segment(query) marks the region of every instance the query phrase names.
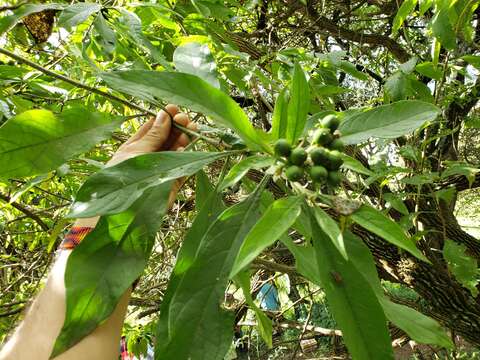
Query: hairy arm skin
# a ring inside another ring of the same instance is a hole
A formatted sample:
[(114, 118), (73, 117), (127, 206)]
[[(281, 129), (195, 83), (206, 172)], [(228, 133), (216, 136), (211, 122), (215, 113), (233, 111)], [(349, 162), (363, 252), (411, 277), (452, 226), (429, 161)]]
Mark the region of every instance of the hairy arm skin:
[[(44, 286), (26, 313), (24, 319), (7, 342), (0, 351), (0, 360), (48, 360), (54, 344), (64, 322), (66, 307), (66, 291), (64, 283), (64, 277), (67, 261), (72, 250), (61, 250), (52, 268)], [(70, 349), (55, 358), (55, 360), (117, 360), (119, 355), (119, 343), (123, 324), (131, 292), (131, 288), (125, 292), (111, 316), (102, 324), (90, 334)], [(170, 117), (165, 111), (161, 111), (156, 119), (152, 118), (139, 129), (119, 150), (106, 166), (110, 166), (137, 155), (150, 152), (165, 150), (180, 150), (189, 143), (189, 138), (171, 125)], [(166, 108), (176, 122), (192, 130), (196, 129), (195, 123), (190, 123), (187, 114), (179, 113), (177, 107), (169, 104)], [(99, 218), (78, 219), (74, 226), (95, 227)], [(175, 183), (170, 196), (169, 202), (171, 206), (181, 185), (180, 180)]]

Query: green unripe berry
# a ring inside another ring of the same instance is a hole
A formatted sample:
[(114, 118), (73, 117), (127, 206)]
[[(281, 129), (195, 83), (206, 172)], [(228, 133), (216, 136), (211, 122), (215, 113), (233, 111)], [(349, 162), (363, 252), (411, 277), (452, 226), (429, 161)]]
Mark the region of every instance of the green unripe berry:
[(335, 187), (339, 186), (342, 180), (342, 176), (340, 172), (336, 171), (329, 171), (328, 173), (327, 182), (329, 186)]
[(333, 137), (329, 130), (325, 128), (320, 128), (315, 131), (312, 141), (314, 144), (321, 145), (326, 145), (330, 143), (333, 139)]
[(277, 156), (280, 156), (287, 157), (290, 155), (291, 151), (291, 146), (289, 142), (285, 139), (280, 139), (275, 143), (274, 147), (274, 151)]
[(336, 150), (333, 150), (328, 152), (328, 160), (325, 165), (330, 170), (338, 170), (341, 166), (343, 164), (343, 160), (340, 152)]
[(321, 123), (322, 127), (330, 129), (333, 132), (338, 128), (340, 124), (340, 120), (337, 116), (333, 115), (328, 115), (322, 119)]
[(344, 150), (345, 146), (342, 140), (338, 139), (334, 139), (329, 145), (330, 149), (335, 150), (342, 152)]
[(288, 180), (293, 181), (298, 181), (302, 178), (303, 174), (303, 169), (300, 167), (296, 165), (291, 165), (286, 169), (285, 174)]
[(329, 161), (328, 152), (329, 151), (324, 148), (319, 148), (314, 148), (310, 153), (310, 157), (312, 161), (315, 165), (321, 165), (325, 166), (325, 164)]
[(316, 166), (311, 167), (310, 172), (310, 176), (312, 180), (316, 183), (321, 183), (325, 181), (327, 179), (328, 173), (327, 169), (322, 166), (320, 166), (316, 165)]
[(302, 166), (307, 158), (307, 153), (303, 148), (299, 147), (292, 150), (292, 151), (289, 158), (290, 162), (295, 165)]

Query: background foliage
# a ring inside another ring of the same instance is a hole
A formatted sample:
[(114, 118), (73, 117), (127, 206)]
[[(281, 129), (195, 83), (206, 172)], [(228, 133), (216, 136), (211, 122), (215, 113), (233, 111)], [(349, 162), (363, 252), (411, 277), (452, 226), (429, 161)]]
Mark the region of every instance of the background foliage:
[[(3, 2), (0, 7), (0, 338), (5, 338), (28, 302), (39, 289), (61, 237), (76, 216), (104, 215), (98, 227), (73, 254), (70, 263), (89, 270), (67, 272), (67, 320), (53, 352), (60, 353), (77, 341), (108, 316), (116, 300), (138, 275), (143, 274), (132, 299), (125, 331), (130, 348), (138, 354), (147, 351), (147, 344), (156, 344), (156, 358), (220, 359), (247, 354), (255, 358), (301, 357), (307, 340), (314, 339), (319, 350), (351, 355), (357, 359), (392, 358), (392, 346), (410, 339), (430, 346), (417, 350), (440, 353), (455, 344), (480, 345), (479, 246), (478, 236), (479, 130), (480, 10), (475, 0), (335, 0), (321, 1), (261, 0), (243, 1), (191, 0), (139, 2), (127, 1)], [(330, 113), (341, 119), (340, 132), (347, 146), (343, 154), (342, 183), (339, 189), (317, 188), (305, 178), (299, 182), (287, 181), (272, 154), (272, 145), (279, 137), (308, 144), (320, 120)], [(189, 152), (144, 155), (105, 170), (103, 164), (123, 141), (167, 102), (178, 103), (202, 126)], [(165, 203), (170, 181), (181, 176), (189, 177), (168, 216), (151, 204)], [(275, 285), (280, 307), (266, 310), (259, 292), (264, 284)], [(82, 295), (91, 305), (85, 309), (77, 294), (83, 289), (92, 289)], [(112, 286), (96, 287), (99, 274)]]

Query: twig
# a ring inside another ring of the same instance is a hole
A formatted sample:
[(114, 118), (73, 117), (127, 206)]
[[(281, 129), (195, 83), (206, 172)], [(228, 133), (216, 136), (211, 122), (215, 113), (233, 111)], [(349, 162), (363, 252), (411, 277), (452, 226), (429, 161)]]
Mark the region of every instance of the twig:
[(15, 10), (22, 6), (23, 5), (27, 3), (27, 0), (23, 0), (18, 3), (13, 5), (0, 6), (0, 12), (6, 11), (9, 10)]
[(11, 198), (7, 195), (3, 194), (0, 193), (0, 199), (8, 203), (13, 207), (20, 211), (33, 220), (45, 231), (49, 231), (49, 227), (41, 218), (26, 207), (23, 205), (16, 202), (10, 202)]
[[(0, 48), (0, 53), (12, 58), (33, 68), (43, 73), (68, 83), (77, 87), (99, 95), (114, 101), (122, 103), (124, 105), (155, 117), (157, 114), (153, 111), (109, 93), (87, 85), (75, 80), (45, 68), (23, 57), (2, 48)], [(171, 114), (162, 105), (157, 105), (170, 116), (173, 125), (184, 133), (201, 138), (203, 140), (213, 145), (218, 146), (222, 145), (226, 146), (228, 145), (207, 137), (201, 134), (186, 128), (174, 122)]]

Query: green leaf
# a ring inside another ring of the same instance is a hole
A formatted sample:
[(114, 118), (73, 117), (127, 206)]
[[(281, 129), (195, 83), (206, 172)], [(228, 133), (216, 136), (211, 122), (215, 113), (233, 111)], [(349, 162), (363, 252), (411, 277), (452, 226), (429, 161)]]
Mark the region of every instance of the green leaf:
[(347, 144), (356, 144), (367, 140), (372, 137), (386, 139), (396, 138), (410, 133), (421, 126), (428, 121), (433, 121), (440, 114), (440, 109), (432, 104), (414, 100), (405, 100), (382, 106), (356, 114), (344, 120), (340, 125), (340, 131), (342, 134), (342, 140)]
[(294, 71), (290, 89), (290, 100), (288, 106), (288, 120), (286, 132), (286, 138), (292, 145), (302, 135), (306, 123), (310, 101), (309, 86), (303, 70), (297, 62), (294, 67)]
[(442, 45), (446, 48), (453, 51), (456, 47), (456, 34), (450, 21), (449, 14), (450, 0), (441, 0), (436, 2), (436, 10), (435, 15), (431, 21), (431, 28), (434, 35)]
[(480, 56), (470, 55), (466, 55), (461, 58), (477, 69), (479, 69), (480, 71)]
[(433, 4), (433, 0), (419, 0), (419, 16), (422, 16), (430, 9)]
[(14, 11), (14, 14), (0, 18), (0, 35), (9, 30), (19, 22), (22, 18), (32, 14), (51, 9), (54, 10), (61, 10), (66, 6), (62, 4), (50, 3), (52, 4), (24, 4)]
[(185, 106), (192, 110), (209, 116), (220, 124), (231, 128), (239, 135), (252, 150), (258, 150), (265, 146), (261, 138), (254, 129), (247, 116), (235, 101), (225, 94), (197, 77), (190, 74), (139, 70), (130, 70), (99, 74), (109, 86), (119, 91), (149, 102), (156, 105), (161, 105), (162, 100)]
[(324, 211), (320, 207), (316, 207), (312, 210), (315, 217), (316, 221), (325, 234), (330, 238), (330, 240), (334, 245), (342, 256), (346, 259), (348, 259), (348, 256), (346, 252), (343, 236), (343, 234), (335, 221)]
[(419, 343), (436, 345), (447, 348), (453, 348), (453, 344), (448, 336), (437, 321), (415, 310), (404, 305), (397, 304), (384, 298), (384, 299), (380, 301), (386, 316), (391, 321), (398, 327), (404, 331), (414, 340)]
[(408, 79), (404, 72), (400, 71), (396, 71), (396, 72), (386, 79), (385, 83), (384, 88), (389, 97), (388, 99), (392, 101), (398, 101), (402, 100), (406, 98), (407, 94)]
[(408, 16), (414, 11), (417, 3), (417, 0), (405, 0), (400, 7), (397, 12), (393, 21), (392, 30), (392, 34), (394, 35), (400, 28), (404, 22), (407, 17)]
[(114, 166), (105, 168), (88, 178), (79, 190), (70, 210), (69, 217), (88, 217), (122, 212), (141, 196), (146, 189), (177, 178), (192, 175), (209, 163), (231, 154), (230, 152), (211, 152), (187, 152), (166, 151), (162, 152), (144, 154), (124, 161)]
[(196, 173), (196, 178), (195, 176), (196, 181), (195, 202), (195, 210), (200, 211), (207, 201), (207, 200), (215, 190), (208, 177), (202, 169)]
[(477, 286), (480, 281), (480, 272), (478, 268), (477, 260), (467, 255), (465, 245), (456, 243), (452, 240), (446, 239), (443, 250), (443, 255), (448, 265), (448, 267), (455, 277), (465, 288), (469, 289), (473, 297), (477, 297), (479, 293)]
[(354, 158), (345, 154), (346, 153), (340, 153), (340, 155), (343, 161), (343, 165), (341, 165), (345, 168), (364, 175), (371, 176), (374, 174), (371, 170), (367, 169), (361, 162)]
[(423, 62), (417, 65), (416, 66), (416, 71), (423, 75), (436, 80), (441, 80), (441, 79), (443, 75), (443, 71), (441, 67), (437, 66), (436, 66), (431, 62)]
[(375, 263), (373, 257), (368, 248), (361, 239), (354, 235), (350, 232), (346, 230), (344, 239), (349, 258), (355, 266), (369, 283), (376, 295), (385, 313), (386, 317), (416, 341), (422, 343), (438, 345), (444, 347), (451, 348), (453, 345), (449, 337), (436, 321), (409, 307), (402, 305), (396, 304), (387, 299), (378, 277)]
[(345, 72), (358, 79), (364, 81), (368, 81), (369, 79), (368, 75), (361, 71), (357, 70), (357, 68), (351, 63), (347, 61), (343, 60), (341, 60), (338, 65), (339, 68)]
[(63, 27), (68, 30), (77, 25), (85, 21), (89, 17), (93, 14), (99, 12), (102, 8), (101, 4), (91, 3), (77, 3), (69, 6), (64, 9), (61, 14), (58, 20), (59, 26)]
[(249, 233), (241, 247), (233, 267), (230, 274), (231, 279), (246, 267), (266, 248), (271, 245), (283, 235), (293, 224), (300, 215), (303, 198), (299, 196), (289, 197), (276, 200), (271, 204)]
[(169, 312), (171, 300), (185, 272), (190, 269), (193, 264), (202, 239), (209, 227), (221, 212), (226, 210), (222, 200), (222, 194), (216, 191), (209, 191), (213, 187), (206, 180), (204, 175), (200, 175), (202, 172), (197, 173), (197, 183), (196, 194), (208, 191), (207, 196), (203, 203), (198, 210), (198, 213), (193, 222), (185, 237), (177, 257), (176, 263), (169, 280), (168, 286), (162, 301), (160, 312), (160, 316), (157, 327), (157, 339), (168, 339), (170, 331), (169, 328), (170, 317)]
[(418, 258), (429, 263), (429, 261), (420, 251), (415, 244), (405, 233), (398, 223), (396, 223), (379, 211), (372, 207), (364, 204), (351, 215), (350, 214), (351, 219), (361, 226), (379, 236), (389, 242), (409, 252)]
[(287, 137), (286, 136), (288, 121), (288, 108), (289, 96), (288, 89), (284, 88), (279, 94), (276, 100), (274, 110), (272, 117), (272, 128), (271, 133), (274, 140)]
[(237, 275), (235, 279), (242, 289), (246, 302), (249, 306), (255, 313), (257, 320), (257, 324), (258, 332), (269, 348), (272, 348), (272, 336), (273, 330), (272, 323), (271, 319), (267, 317), (263, 311), (254, 303), (250, 290), (250, 277), (248, 272), (242, 272)]
[(142, 197), (137, 200), (128, 211), (112, 216), (102, 217), (95, 228), (75, 249), (68, 258), (65, 276), (66, 296), (66, 316), (64, 324), (54, 346), (52, 357), (57, 356), (77, 343), (111, 315), (121, 297), (125, 292), (140, 275), (147, 263), (154, 241), (156, 233), (163, 220), (163, 215), (167, 209), (172, 182), (167, 182), (147, 190)]
[(94, 22), (94, 27), (98, 34), (96, 40), (105, 52), (109, 54), (115, 50), (116, 42), (116, 34), (114, 30), (110, 27), (104, 16), (100, 13), (96, 18)]
[(220, 88), (220, 84), (218, 80), (218, 75), (214, 58), (210, 51), (208, 44), (201, 44), (197, 42), (190, 42), (177, 47), (173, 55), (173, 60), (176, 70), (182, 72), (198, 76), (200, 78), (216, 88)]
[(385, 193), (383, 196), (385, 200), (389, 203), (390, 206), (399, 212), (404, 215), (409, 215), (409, 213), (408, 209), (404, 203), (400, 198), (395, 195), (391, 193)]
[(271, 157), (267, 157), (260, 155), (254, 155), (248, 157), (237, 163), (232, 167), (219, 186), (221, 190), (234, 185), (245, 176), (250, 169), (260, 169), (274, 164), (275, 159)]
[(317, 260), (319, 278), (314, 281), (323, 288), (333, 315), (343, 334), (343, 339), (353, 359), (393, 359), (393, 352), (384, 314), (375, 294), (371, 287), (354, 265), (342, 256), (316, 221), (312, 218), (313, 247)]
[(108, 114), (93, 112), (82, 106), (77, 105), (66, 109), (61, 114), (55, 115), (47, 110), (29, 110), (10, 119), (0, 127), (0, 176), (7, 177), (22, 177), (45, 173), (58, 167), (71, 157), (75, 155), (86, 151), (98, 142), (109, 137), (112, 131), (118, 127), (123, 117), (114, 117)]
[(220, 305), (228, 283), (228, 276), (243, 240), (255, 223), (258, 217), (259, 198), (261, 191), (258, 190), (246, 200), (229, 208), (220, 214), (207, 231), (200, 235), (199, 246), (193, 261), (176, 285), (175, 292), (171, 297), (168, 312), (165, 318), (167, 322), (160, 326), (164, 329), (168, 329), (168, 334), (162, 333), (157, 338), (155, 359), (189, 359), (206, 359), (210, 360), (223, 359), (231, 343), (234, 318), (234, 314), (222, 309)]

